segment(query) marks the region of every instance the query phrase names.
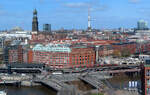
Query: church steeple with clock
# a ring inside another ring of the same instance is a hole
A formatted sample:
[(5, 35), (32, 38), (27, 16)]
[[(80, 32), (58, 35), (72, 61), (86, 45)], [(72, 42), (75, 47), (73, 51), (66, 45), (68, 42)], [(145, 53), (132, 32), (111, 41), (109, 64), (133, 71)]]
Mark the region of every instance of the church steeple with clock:
[(38, 32), (39, 31), (38, 26), (38, 22), (37, 11), (36, 8), (33, 12), (33, 16), (32, 25), (32, 31), (37, 31)]

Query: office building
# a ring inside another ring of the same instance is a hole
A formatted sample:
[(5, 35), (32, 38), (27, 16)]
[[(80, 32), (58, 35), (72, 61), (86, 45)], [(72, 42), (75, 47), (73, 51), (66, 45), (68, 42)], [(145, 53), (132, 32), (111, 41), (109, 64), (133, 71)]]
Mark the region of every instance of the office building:
[(44, 24), (43, 27), (43, 31), (46, 32), (51, 32), (51, 24)]
[(146, 21), (142, 20), (138, 21), (137, 25), (137, 29), (140, 30), (147, 30), (148, 28), (148, 23)]

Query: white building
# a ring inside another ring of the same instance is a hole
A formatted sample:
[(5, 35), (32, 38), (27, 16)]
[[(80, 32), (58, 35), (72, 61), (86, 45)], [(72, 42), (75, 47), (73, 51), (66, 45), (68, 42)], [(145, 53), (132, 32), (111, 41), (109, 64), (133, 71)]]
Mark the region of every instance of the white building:
[(150, 30), (137, 30), (135, 34), (136, 35), (133, 35), (129, 37), (129, 41), (139, 41), (137, 42), (141, 41), (145, 41), (144, 42), (150, 41)]
[(31, 39), (32, 37), (31, 31), (11, 31), (7, 32), (2, 32), (0, 33), (0, 37), (4, 37), (12, 39), (10, 38), (26, 38)]

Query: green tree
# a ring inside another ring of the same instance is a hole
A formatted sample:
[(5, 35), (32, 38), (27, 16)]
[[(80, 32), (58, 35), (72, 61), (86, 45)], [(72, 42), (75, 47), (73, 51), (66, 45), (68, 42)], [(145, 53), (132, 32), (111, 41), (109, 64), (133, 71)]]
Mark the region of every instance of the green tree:
[(130, 50), (127, 48), (123, 48), (121, 51), (121, 56), (124, 57), (129, 57), (131, 54)]
[(115, 57), (121, 57), (121, 52), (118, 50), (114, 50), (113, 54), (111, 54)]

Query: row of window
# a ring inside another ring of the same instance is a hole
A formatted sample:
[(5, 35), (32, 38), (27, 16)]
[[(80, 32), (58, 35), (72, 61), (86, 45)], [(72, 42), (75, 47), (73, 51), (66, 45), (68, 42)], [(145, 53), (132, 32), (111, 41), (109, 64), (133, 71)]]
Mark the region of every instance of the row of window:
[[(85, 64), (85, 63), (89, 64), (90, 62), (90, 60), (88, 59), (72, 59), (72, 63), (75, 64)], [(92, 61), (92, 60), (91, 59), (91, 61)]]
[(36, 59), (33, 60), (40, 63), (44, 63), (55, 64), (65, 64), (69, 63), (69, 60), (65, 59), (53, 59), (47, 60), (43, 59), (39, 58), (41, 59), (36, 58)]
[(147, 85), (150, 86), (150, 79), (147, 79)]
[(150, 95), (150, 88), (147, 88), (147, 95)]
[(47, 55), (39, 54), (41, 55), (34, 54), (34, 56), (38, 56), (43, 57), (41, 56), (47, 57), (45, 56), (53, 57), (57, 57), (61, 58), (68, 57), (68, 55), (60, 56), (62, 55), (55, 56), (57, 55)]
[(150, 70), (147, 70), (146, 72), (146, 76), (150, 76)]
[[(70, 63), (69, 60), (52, 60), (48, 61), (42, 60), (38, 60), (38, 64), (39, 63), (43, 63), (56, 64), (69, 64)], [(79, 61), (81, 62), (74, 62), (73, 60), (72, 64), (91, 64), (92, 60), (91, 63), (88, 59), (88, 61), (84, 62)], [(37, 60), (35, 60), (36, 61), (37, 63)]]

